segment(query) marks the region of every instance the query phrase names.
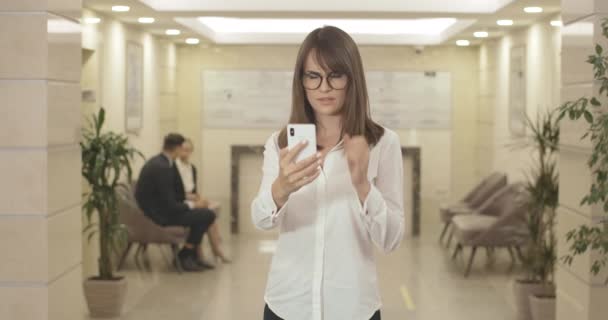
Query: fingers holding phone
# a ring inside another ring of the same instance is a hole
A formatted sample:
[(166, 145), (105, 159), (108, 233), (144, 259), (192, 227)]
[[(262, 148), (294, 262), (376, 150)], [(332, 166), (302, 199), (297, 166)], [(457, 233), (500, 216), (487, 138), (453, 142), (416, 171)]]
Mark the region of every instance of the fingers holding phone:
[(279, 174), (272, 187), (273, 198), (278, 206), (280, 207), (286, 202), (289, 195), (315, 180), (321, 172), (321, 154), (316, 151), (316, 133), (314, 125), (288, 125), (288, 147), (281, 149), (279, 155)]
[(280, 167), (279, 177), (288, 182), (290, 187), (297, 187), (298, 190), (302, 185), (299, 184), (305, 179), (313, 176), (316, 177), (320, 173), (321, 159), (320, 153), (317, 153), (305, 159), (298, 162), (290, 161), (288, 157), (293, 156), (289, 153), (287, 153), (283, 162), (287, 165)]

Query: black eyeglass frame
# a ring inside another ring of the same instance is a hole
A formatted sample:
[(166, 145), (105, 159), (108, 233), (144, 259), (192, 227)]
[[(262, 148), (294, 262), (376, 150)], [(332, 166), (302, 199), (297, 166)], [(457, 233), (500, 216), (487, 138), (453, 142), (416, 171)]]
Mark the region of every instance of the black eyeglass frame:
[[(346, 73), (338, 72), (331, 72), (325, 76), (323, 76), (319, 73), (310, 71), (308, 72), (304, 72), (302, 76), (302, 84), (305, 89), (310, 90), (315, 90), (319, 89), (324, 81), (326, 81), (329, 87), (334, 90), (344, 90), (348, 87), (349, 79), (348, 75)], [(305, 82), (305, 78), (311, 75), (321, 78), (316, 87), (312, 88), (306, 87)], [(345, 85), (341, 88), (337, 88), (332, 86), (330, 78), (335, 78), (346, 77)], [(335, 76), (338, 75), (338, 77)]]

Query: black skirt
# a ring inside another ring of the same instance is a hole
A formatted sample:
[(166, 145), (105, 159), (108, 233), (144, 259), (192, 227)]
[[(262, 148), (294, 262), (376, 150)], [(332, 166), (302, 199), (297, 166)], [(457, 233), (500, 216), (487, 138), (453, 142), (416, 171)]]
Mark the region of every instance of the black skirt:
[[(285, 320), (277, 316), (266, 304), (264, 311), (264, 316), (263, 320)], [(381, 320), (381, 314), (379, 309), (372, 317), (370, 320)]]

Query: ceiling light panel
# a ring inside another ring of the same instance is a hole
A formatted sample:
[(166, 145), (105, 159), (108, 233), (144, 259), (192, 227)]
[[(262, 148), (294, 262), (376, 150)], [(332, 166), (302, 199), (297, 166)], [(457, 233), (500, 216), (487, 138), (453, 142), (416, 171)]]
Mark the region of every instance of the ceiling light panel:
[(197, 0), (139, 0), (156, 11), (212, 12), (319, 12), (323, 11), (356, 12), (370, 13), (375, 12), (425, 12), (448, 13), (493, 13), (516, 1), (514, 0), (458, 0), (408, 1), (384, 0), (335, 0), (331, 1), (323, 0), (292, 1), (278, 0), (253, 1), (249, 0), (207, 0), (203, 1)]
[(243, 18), (209, 17), (200, 17), (198, 21), (216, 33), (238, 33), (242, 34), (253, 33), (279, 33), (283, 34), (296, 33), (307, 33), (319, 27), (330, 25), (338, 27), (351, 34), (376, 34), (381, 35), (404, 34), (429, 35), (439, 35), (455, 24), (457, 20), (453, 18), (421, 19), (398, 20), (394, 19), (265, 19)]

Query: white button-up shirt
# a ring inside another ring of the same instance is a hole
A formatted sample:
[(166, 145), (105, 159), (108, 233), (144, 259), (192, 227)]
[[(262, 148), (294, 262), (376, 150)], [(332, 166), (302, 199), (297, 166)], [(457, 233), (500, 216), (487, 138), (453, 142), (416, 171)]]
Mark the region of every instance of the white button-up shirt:
[(192, 193), (195, 188), (195, 183), (193, 173), (193, 169), (192, 164), (183, 162), (179, 157), (175, 162), (182, 181), (184, 187), (185, 193)]
[(385, 128), (385, 134), (370, 152), (368, 178), (372, 186), (367, 198), (362, 205), (353, 185), (344, 151), (340, 143), (327, 154), (321, 174), (313, 182), (290, 195), (286, 204), (278, 210), (272, 196), (271, 187), (278, 175), (279, 161), (278, 132), (274, 133), (266, 143), (264, 153), (263, 176), (259, 193), (252, 203), (252, 220), (258, 228), (266, 230), (280, 227), (277, 249), (273, 258), (264, 300), (278, 316), (287, 320), (369, 320), (381, 307), (374, 252), (374, 245), (387, 253), (397, 248), (402, 240), (404, 229), (403, 198), (403, 174), (401, 148), (398, 134)]

